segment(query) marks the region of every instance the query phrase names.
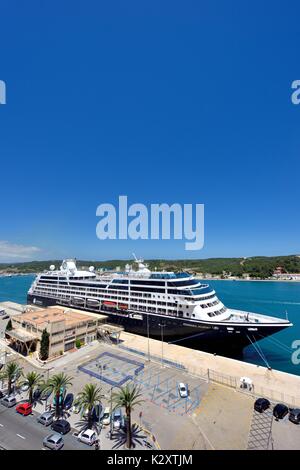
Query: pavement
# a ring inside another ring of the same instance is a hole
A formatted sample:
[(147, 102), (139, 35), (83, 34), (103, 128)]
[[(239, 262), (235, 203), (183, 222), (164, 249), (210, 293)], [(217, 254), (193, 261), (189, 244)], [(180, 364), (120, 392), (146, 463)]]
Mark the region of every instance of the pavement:
[(197, 427), (204, 433), (206, 441), (206, 448), (216, 450), (237, 450), (246, 449), (251, 422), (254, 401), (251, 396), (242, 394), (224, 386), (215, 384), (210, 384), (206, 394), (200, 406), (193, 415), (193, 420)]
[[(116, 391), (118, 383), (112, 390), (113, 383), (128, 375), (126, 383), (135, 382), (141, 389), (143, 403), (132, 411), (132, 422), (138, 425), (136, 449), (147, 449), (144, 439), (154, 448), (166, 450), (175, 449), (249, 449), (249, 440), (253, 433), (253, 405), (256, 398), (251, 394), (243, 393), (236, 389), (212, 382), (179, 368), (162, 366), (161, 362), (148, 362), (147, 357), (131, 353), (116, 346), (96, 342), (77, 351), (64, 356), (46, 366), (45, 370), (35, 369), (47, 378), (48, 374), (63, 372), (72, 377), (72, 385), (68, 391), (77, 395), (83, 388), (86, 383), (94, 383), (100, 387), (104, 396), (102, 406), (110, 406), (111, 390)], [(52, 432), (36, 422), (36, 415), (44, 411), (44, 405), (37, 404), (33, 416), (25, 417), (16, 414), (14, 409), (7, 409), (0, 405), (0, 446), (11, 449), (41, 449), (43, 437)], [(264, 430), (267, 444), (277, 449), (300, 449), (300, 427), (286, 420), (278, 422), (271, 419)], [(77, 424), (80, 419), (77, 414), (71, 413), (68, 419), (73, 429), (66, 437), (64, 449), (91, 449), (84, 444), (79, 443), (73, 434), (78, 428)], [(112, 449), (120, 443), (120, 450), (125, 447), (118, 441), (109, 439), (107, 426), (102, 428), (100, 435), (100, 448)], [(178, 394), (178, 382), (187, 383), (190, 393), (188, 400), (181, 399)], [(24, 369), (24, 374), (35, 367), (21, 356), (15, 355), (16, 359)], [(133, 361), (143, 366), (136, 376)], [(18, 400), (26, 399), (26, 394), (18, 395)], [(271, 429), (270, 440), (267, 435)], [(260, 421), (257, 427), (261, 429)], [(83, 364), (85, 370), (80, 369)]]
[[(300, 407), (300, 376), (298, 376), (275, 370), (269, 370), (265, 367), (255, 365), (229, 358), (212, 354), (197, 350), (192, 349), (175, 344), (164, 343), (164, 356), (165, 360), (173, 361), (181, 365), (187, 369), (189, 373), (202, 377), (207, 377), (208, 370), (213, 371), (215, 376), (219, 375), (221, 381), (223, 378), (226, 383), (226, 378), (239, 385), (240, 378), (245, 376), (252, 379), (255, 394), (265, 396), (272, 400), (276, 400), (296, 407)], [(147, 355), (148, 346), (148, 342), (146, 337), (141, 336), (126, 332), (122, 332), (121, 337), (122, 344), (128, 348), (133, 348)], [(150, 354), (159, 358), (162, 350), (160, 340), (150, 339)]]
[[(15, 408), (7, 408), (0, 404), (0, 443), (2, 448), (9, 450), (37, 450), (42, 449), (44, 450), (42, 442), (45, 437), (54, 432), (50, 429), (45, 427), (38, 423), (36, 419), (38, 415), (35, 411), (34, 414), (25, 417), (15, 412)], [(81, 443), (69, 433), (63, 437), (64, 441), (64, 450), (87, 450), (89, 447)]]

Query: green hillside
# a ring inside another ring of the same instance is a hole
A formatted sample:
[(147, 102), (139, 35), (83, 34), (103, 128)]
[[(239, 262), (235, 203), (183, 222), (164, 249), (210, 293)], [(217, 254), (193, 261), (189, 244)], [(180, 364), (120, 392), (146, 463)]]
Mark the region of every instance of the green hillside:
[[(241, 276), (247, 273), (254, 277), (264, 278), (269, 277), (277, 266), (281, 266), (288, 272), (300, 273), (300, 257), (297, 255), (269, 257), (258, 256), (249, 258), (217, 258), (186, 260), (165, 260), (159, 259), (147, 261), (151, 269), (157, 268), (157, 270), (173, 270), (175, 271), (188, 269), (194, 272), (217, 275), (222, 275), (223, 271), (230, 272), (235, 276)], [(46, 261), (35, 261), (23, 263), (4, 263), (0, 264), (0, 270), (12, 273), (34, 273), (43, 271), (53, 264), (57, 267), (61, 265), (61, 260), (48, 260)], [(132, 260), (109, 260), (105, 261), (85, 260), (78, 260), (76, 264), (80, 267), (93, 265), (96, 269), (101, 268), (112, 269), (118, 266), (123, 269), (127, 263), (132, 264)]]

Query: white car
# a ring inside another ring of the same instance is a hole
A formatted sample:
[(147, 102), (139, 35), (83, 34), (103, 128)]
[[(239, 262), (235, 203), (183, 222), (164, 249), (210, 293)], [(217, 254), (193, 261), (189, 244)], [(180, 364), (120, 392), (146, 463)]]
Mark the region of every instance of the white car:
[(111, 418), (110, 409), (111, 408), (107, 407), (104, 410), (103, 415), (101, 420), (103, 425), (109, 425), (110, 423)]
[(183, 383), (179, 383), (178, 385), (178, 389), (180, 397), (183, 398), (187, 398), (188, 396), (188, 387), (187, 385)]
[(90, 429), (87, 429), (87, 430), (80, 432), (80, 434), (78, 436), (78, 440), (81, 442), (89, 445), (92, 446), (98, 438), (96, 432)]

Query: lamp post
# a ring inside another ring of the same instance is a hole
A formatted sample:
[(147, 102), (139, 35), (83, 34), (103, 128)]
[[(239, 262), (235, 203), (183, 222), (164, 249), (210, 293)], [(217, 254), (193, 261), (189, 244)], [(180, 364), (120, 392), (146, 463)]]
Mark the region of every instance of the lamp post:
[(163, 329), (166, 325), (163, 323), (159, 323), (159, 325), (161, 328), (161, 336), (162, 352), (161, 365), (163, 368), (163, 346), (164, 342), (163, 335)]
[(110, 415), (111, 413), (110, 420), (110, 441), (112, 438), (113, 427), (112, 414), (112, 393), (113, 389), (117, 386), (112, 386), (110, 390)]
[(150, 363), (150, 341), (149, 334), (150, 336), (149, 325), (149, 315), (148, 313), (146, 314), (147, 320), (147, 330), (148, 346), (148, 360)]

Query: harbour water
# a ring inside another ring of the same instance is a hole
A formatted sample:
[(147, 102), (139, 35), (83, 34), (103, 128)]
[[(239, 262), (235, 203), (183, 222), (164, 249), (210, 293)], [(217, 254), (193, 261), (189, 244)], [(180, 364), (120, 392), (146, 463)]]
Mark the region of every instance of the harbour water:
[[(287, 311), (289, 319), (294, 325), (294, 326), (263, 340), (258, 343), (266, 360), (272, 368), (298, 375), (300, 375), (300, 365), (292, 364), (292, 353), (296, 350), (292, 348), (292, 343), (296, 340), (300, 340), (300, 283), (293, 282), (229, 281), (207, 281), (216, 291), (220, 299), (229, 307), (285, 318)], [(20, 303), (26, 303), (26, 295), (34, 276), (24, 276), (6, 277), (0, 278), (0, 301), (10, 300)], [(262, 358), (253, 346), (248, 346), (244, 351), (243, 361), (266, 366), (266, 364)]]

